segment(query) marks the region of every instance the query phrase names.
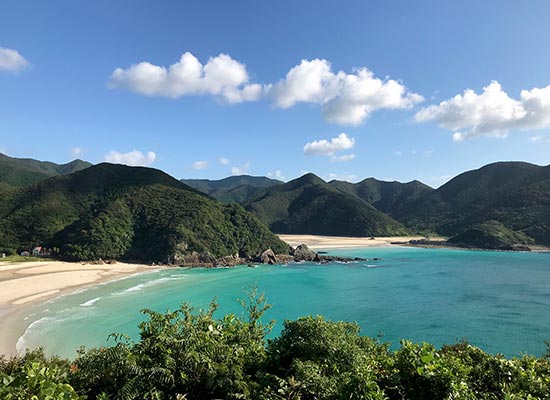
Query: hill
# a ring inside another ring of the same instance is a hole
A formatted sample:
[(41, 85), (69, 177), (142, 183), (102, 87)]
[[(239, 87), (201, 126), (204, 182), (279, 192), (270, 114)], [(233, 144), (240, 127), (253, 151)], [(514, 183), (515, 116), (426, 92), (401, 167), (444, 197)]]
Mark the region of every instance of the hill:
[(475, 225), (448, 240), (448, 243), (462, 247), (502, 250), (524, 250), (526, 245), (533, 244), (533, 240), (524, 234), (513, 231), (509, 229), (499, 222), (495, 221), (486, 221)]
[(284, 182), (264, 177), (258, 177), (246, 175), (228, 177), (220, 180), (196, 179), (183, 179), (180, 181), (216, 199), (225, 203), (229, 203), (233, 202), (240, 203), (245, 203), (266, 188), (281, 184)]
[(249, 202), (245, 208), (255, 214), (261, 221), (265, 223), (276, 233), (314, 234), (342, 236), (390, 236), (408, 234), (407, 229), (390, 217), (377, 210), (369, 204), (353, 195), (338, 190), (313, 174), (306, 174), (298, 179), (266, 189)]
[(238, 254), (243, 257), (254, 256), (269, 247), (280, 253), (288, 252), (288, 246), (276, 237), (252, 215), (248, 213), (239, 205), (224, 205), (208, 197), (173, 178), (161, 171), (149, 168), (124, 166), (103, 163), (68, 175), (54, 177), (17, 191), (10, 192), (0, 200), (0, 247), (28, 249), (39, 244), (57, 248), (60, 258), (76, 260), (105, 259), (127, 259), (145, 261), (176, 261), (191, 253), (206, 253), (216, 258)]
[(414, 201), (425, 196), (434, 190), (430, 187), (416, 180), (407, 183), (382, 181), (374, 178), (367, 178), (360, 182), (355, 184), (343, 181), (334, 180), (328, 183), (333, 187), (344, 193), (351, 194), (365, 201), (373, 206), (378, 210), (390, 215), (397, 213)]
[(466, 172), (456, 177), (443, 186), (408, 205), (394, 215), (396, 219), (412, 229), (434, 231), (444, 235), (454, 236), (478, 224), (488, 221), (497, 221), (510, 230), (526, 235), (540, 244), (550, 244), (550, 166), (544, 167), (522, 162), (500, 162), (487, 165), (477, 170)]
[(52, 162), (33, 160), (35, 159), (16, 158), (10, 157), (0, 153), (0, 182), (17, 187), (24, 187), (51, 177), (59, 175), (66, 175), (89, 167), (93, 164), (77, 159), (65, 164), (57, 164)]

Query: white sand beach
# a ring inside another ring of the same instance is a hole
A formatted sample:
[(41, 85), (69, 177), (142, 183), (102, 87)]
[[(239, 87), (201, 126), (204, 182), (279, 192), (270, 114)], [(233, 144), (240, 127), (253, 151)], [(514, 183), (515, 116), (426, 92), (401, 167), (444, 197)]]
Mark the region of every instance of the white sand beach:
[[(301, 244), (306, 244), (311, 250), (322, 250), (339, 249), (352, 248), (371, 247), (388, 246), (394, 243), (405, 243), (411, 240), (417, 240), (425, 238), (421, 236), (378, 237), (341, 237), (329, 236), (307, 235), (279, 234), (279, 238), (286, 242), (290, 245), (294, 247)], [(430, 239), (434, 241), (439, 240), (444, 240), (444, 238), (437, 238), (431, 237)]]
[(111, 264), (98, 264), (72, 263), (56, 261), (35, 262), (31, 261), (12, 263), (0, 262), (0, 354), (11, 355), (15, 353), (15, 344), (25, 327), (22, 321), (14, 316), (27, 306), (39, 302), (85, 287), (143, 272), (157, 270), (161, 267), (136, 264), (117, 263)]

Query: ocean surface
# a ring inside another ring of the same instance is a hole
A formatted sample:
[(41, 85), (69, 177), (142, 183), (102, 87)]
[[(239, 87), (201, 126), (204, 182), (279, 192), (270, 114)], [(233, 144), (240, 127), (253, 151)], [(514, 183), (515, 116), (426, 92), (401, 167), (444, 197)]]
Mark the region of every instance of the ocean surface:
[(243, 314), (237, 300), (245, 297), (246, 288), (255, 287), (266, 295), (273, 306), (264, 319), (277, 321), (272, 336), (280, 332), (284, 320), (319, 314), (334, 320), (356, 321), (362, 328), (363, 334), (372, 336), (383, 335), (382, 340), (390, 342), (397, 349), (400, 339), (407, 338), (417, 342), (426, 341), (439, 346), (465, 339), (489, 352), (515, 356), (524, 353), (540, 355), (546, 351), (545, 340), (550, 340), (550, 253), (521, 253), (385, 247), (376, 248), (330, 251), (330, 254), (382, 259), (378, 261), (321, 265), (313, 263), (219, 269), (168, 269), (143, 274), (104, 284), (73, 294), (61, 297), (27, 310), (25, 316), (30, 325), (18, 342), (18, 349), (44, 346), (48, 353), (72, 357), (80, 344), (89, 347), (113, 344), (106, 339), (110, 333), (125, 333), (138, 338), (138, 324), (144, 317), (139, 311), (146, 308), (161, 312), (175, 309), (183, 302), (189, 302), (197, 308), (205, 308), (215, 296), (220, 305), (219, 316), (228, 312)]

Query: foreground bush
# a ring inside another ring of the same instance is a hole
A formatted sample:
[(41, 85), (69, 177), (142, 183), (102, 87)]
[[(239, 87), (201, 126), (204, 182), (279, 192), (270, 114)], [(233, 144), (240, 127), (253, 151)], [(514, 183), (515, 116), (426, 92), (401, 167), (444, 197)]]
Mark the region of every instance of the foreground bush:
[(417, 344), (403, 340), (398, 351), (391, 351), (388, 344), (362, 335), (356, 323), (326, 321), (323, 317), (308, 317), (286, 322), (280, 336), (272, 340), (265, 339), (273, 324), (263, 324), (260, 319), (269, 307), (263, 297), (252, 293), (248, 300), (243, 302), (246, 314), (243, 318), (230, 314), (219, 319), (214, 316), (217, 306), (214, 302), (206, 311), (195, 311), (188, 304), (175, 311), (162, 314), (145, 310), (149, 318), (140, 325), (140, 339), (135, 343), (123, 335), (113, 335), (116, 343), (112, 348), (81, 349), (73, 362), (45, 357), (41, 350), (11, 359), (0, 359), (0, 399), (36, 399), (40, 400), (83, 399), (267, 399), (370, 399), (374, 400), (435, 399), (480, 399), (493, 400), (550, 399), (550, 358), (529, 356), (509, 359), (499, 355), (493, 356), (467, 343), (463, 342), (437, 349), (428, 343)]

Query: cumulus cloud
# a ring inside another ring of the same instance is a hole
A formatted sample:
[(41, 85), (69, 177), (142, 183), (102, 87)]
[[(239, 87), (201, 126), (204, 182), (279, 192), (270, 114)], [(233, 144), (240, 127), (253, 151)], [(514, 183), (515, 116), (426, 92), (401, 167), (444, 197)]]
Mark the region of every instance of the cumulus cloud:
[(202, 170), (207, 168), (208, 166), (208, 161), (202, 160), (198, 160), (200, 161), (196, 161), (192, 164), (192, 168), (195, 170)]
[(127, 153), (123, 153), (116, 151), (112, 150), (104, 156), (104, 161), (112, 163), (121, 164), (132, 166), (147, 166), (153, 163), (156, 159), (156, 155), (154, 152), (150, 151), (145, 154), (140, 151), (136, 150), (131, 151)]
[(280, 180), (284, 180), (286, 179), (281, 170), (276, 170), (273, 172), (268, 172), (267, 175), (268, 178), (276, 179)]
[(452, 98), (441, 102), (437, 105), (432, 105), (420, 110), (414, 117), (417, 122), (435, 121), (442, 127), (453, 132), (453, 141), (461, 141), (467, 138), (483, 136), (494, 137), (506, 137), (509, 132), (515, 130), (532, 130), (550, 128), (550, 85), (544, 88), (534, 88), (530, 90), (521, 90), (519, 99), (511, 98), (497, 81), (493, 81), (479, 94), (470, 89), (465, 90), (463, 94), (459, 94)]
[(345, 133), (340, 133), (338, 136), (329, 140), (324, 139), (306, 143), (303, 150), (306, 155), (324, 155), (331, 156), (335, 153), (339, 151), (352, 149), (355, 144), (355, 139), (349, 136)]
[(17, 50), (0, 47), (0, 70), (16, 72), (20, 71), (27, 67), (29, 63)]
[(285, 78), (273, 85), (266, 86), (266, 90), (273, 99), (275, 106), (282, 108), (288, 108), (300, 102), (318, 104), (322, 106), (323, 114), (327, 121), (343, 125), (357, 125), (363, 122), (373, 112), (380, 109), (407, 109), (424, 100), (420, 95), (409, 91), (404, 85), (394, 79), (382, 79), (375, 77), (373, 72), (364, 67), (359, 68), (348, 74), (342, 71), (334, 72), (329, 61), (322, 59), (302, 60), (300, 64), (294, 67), (287, 73)]
[(353, 174), (349, 173), (338, 174), (336, 173), (328, 173), (330, 174), (326, 175), (326, 179), (327, 181), (334, 180), (339, 180), (343, 181), (352, 182), (357, 181), (357, 176)]
[(246, 163), (239, 167), (240, 166), (233, 166), (231, 169), (231, 175), (241, 175), (248, 174), (248, 171), (250, 167), (250, 162), (246, 162)]
[(550, 137), (541, 135), (535, 135), (537, 136), (533, 136), (528, 139), (532, 142), (537, 143), (550, 143)]
[(345, 162), (353, 160), (355, 158), (355, 154), (348, 154), (346, 155), (336, 156), (332, 156), (331, 158), (331, 162)]
[(246, 101), (255, 101), (261, 97), (263, 89), (261, 85), (250, 83), (250, 78), (245, 65), (224, 54), (212, 57), (203, 65), (191, 52), (186, 52), (181, 57), (179, 61), (167, 67), (155, 65), (148, 62), (143, 62), (133, 65), (126, 69), (120, 68), (115, 69), (107, 85), (111, 88), (125, 89), (141, 94), (152, 96), (161, 96), (175, 98), (194, 95), (212, 95), (220, 97), (229, 103), (238, 103)]
[(221, 165), (225, 165), (229, 164), (230, 160), (226, 158), (222, 157), (221, 156), (218, 160)]
[(77, 157), (82, 154), (83, 150), (81, 147), (74, 147), (70, 149), (71, 155), (71, 156), (76, 157)]

